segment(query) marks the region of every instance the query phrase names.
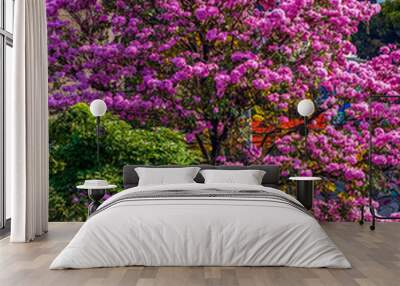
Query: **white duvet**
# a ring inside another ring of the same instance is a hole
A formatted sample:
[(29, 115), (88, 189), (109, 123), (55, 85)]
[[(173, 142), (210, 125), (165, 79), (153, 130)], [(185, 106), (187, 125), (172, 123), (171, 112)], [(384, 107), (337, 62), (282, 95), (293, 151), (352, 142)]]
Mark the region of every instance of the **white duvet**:
[(131, 192), (174, 190), (202, 190), (212, 188), (223, 190), (261, 190), (280, 195), (295, 201), (293, 198), (278, 190), (261, 186), (229, 184), (181, 184), (172, 185), (137, 187), (126, 190), (115, 195), (103, 203), (101, 207), (111, 204), (108, 208), (91, 217), (83, 226), (68, 245), (51, 264), (50, 269), (108, 267), (135, 265), (158, 266), (278, 266), (351, 268), (350, 264), (313, 217), (308, 215), (292, 206), (258, 199), (234, 198), (159, 198), (135, 201), (126, 201), (111, 205), (115, 200)]

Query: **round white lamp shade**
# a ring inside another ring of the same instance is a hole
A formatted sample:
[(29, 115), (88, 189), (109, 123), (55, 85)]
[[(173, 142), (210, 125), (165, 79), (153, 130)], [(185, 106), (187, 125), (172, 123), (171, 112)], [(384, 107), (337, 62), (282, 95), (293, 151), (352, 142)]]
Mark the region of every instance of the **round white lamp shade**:
[(92, 101), (90, 105), (90, 110), (93, 115), (93, 116), (97, 117), (102, 116), (106, 113), (107, 109), (107, 105), (106, 104), (103, 100), (99, 99), (95, 99), (97, 100)]
[(308, 117), (312, 115), (314, 113), (315, 109), (315, 107), (313, 101), (309, 99), (305, 99), (303, 100), (302, 100), (298, 103), (297, 108), (299, 114), (304, 117)]

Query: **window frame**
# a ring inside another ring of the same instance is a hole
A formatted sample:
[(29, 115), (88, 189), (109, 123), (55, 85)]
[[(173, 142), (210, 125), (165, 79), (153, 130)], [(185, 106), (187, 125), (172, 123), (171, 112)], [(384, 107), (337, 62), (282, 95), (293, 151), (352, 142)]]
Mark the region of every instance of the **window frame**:
[[(6, 215), (6, 201), (5, 178), (5, 100), (6, 84), (5, 80), (6, 66), (6, 50), (7, 46), (13, 48), (13, 34), (6, 30), (6, 0), (0, 0), (0, 69), (0, 237), (9, 232), (10, 224), (10, 219), (7, 220)], [(15, 0), (11, 0), (14, 7), (15, 7)], [(15, 13), (13, 8), (13, 12)]]

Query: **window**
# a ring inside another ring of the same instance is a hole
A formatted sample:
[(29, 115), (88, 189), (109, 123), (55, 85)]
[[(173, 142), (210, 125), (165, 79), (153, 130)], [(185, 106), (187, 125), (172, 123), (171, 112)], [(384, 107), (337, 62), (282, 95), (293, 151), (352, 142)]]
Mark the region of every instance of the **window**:
[(4, 174), (5, 170), (4, 165), (4, 158), (5, 152), (4, 148), (5, 134), (4, 136), (5, 128), (4, 116), (5, 112), (5, 100), (11, 93), (11, 70), (13, 66), (12, 47), (13, 49), (13, 33), (14, 11), (14, 0), (0, 0), (0, 228), (3, 229), (7, 226), (11, 215), (10, 210), (10, 194), (6, 192), (4, 181), (5, 177)]

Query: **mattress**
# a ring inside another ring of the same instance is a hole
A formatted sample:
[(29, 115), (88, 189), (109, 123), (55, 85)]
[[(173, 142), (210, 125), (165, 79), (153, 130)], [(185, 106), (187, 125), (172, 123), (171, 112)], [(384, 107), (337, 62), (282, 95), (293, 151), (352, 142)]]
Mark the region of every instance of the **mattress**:
[(193, 184), (145, 186), (128, 189), (115, 195), (101, 205), (98, 209), (84, 224), (72, 240), (50, 265), (50, 269), (110, 267), (141, 265), (148, 266), (276, 266), (311, 267), (350, 268), (350, 263), (317, 222), (296, 199), (276, 189), (262, 186), (231, 184)]

